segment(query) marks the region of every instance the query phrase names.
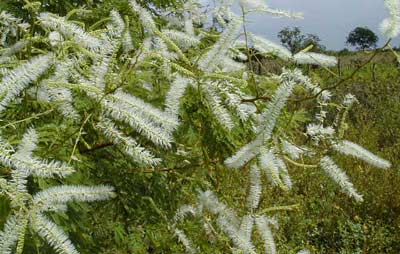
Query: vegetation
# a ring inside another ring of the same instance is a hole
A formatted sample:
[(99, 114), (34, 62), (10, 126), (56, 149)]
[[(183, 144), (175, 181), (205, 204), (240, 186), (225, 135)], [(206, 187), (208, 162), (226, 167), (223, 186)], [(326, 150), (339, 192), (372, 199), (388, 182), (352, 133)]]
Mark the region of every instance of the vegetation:
[(348, 36), (346, 43), (356, 47), (359, 50), (363, 50), (367, 49), (374, 48), (377, 46), (378, 38), (376, 34), (372, 31), (366, 27), (358, 27), (351, 31)]
[[(0, 253), (239, 253), (398, 253), (400, 249), (398, 230), (400, 226), (399, 155), (399, 83), (398, 54), (389, 44), (368, 54), (363, 52), (341, 56), (328, 55), (312, 52), (302, 36), (301, 47), (293, 51), (246, 31), (246, 14), (256, 12), (292, 17), (298, 14), (272, 9), (262, 1), (240, 1), (242, 17), (233, 13), (230, 5), (223, 2), (209, 14), (195, 1), (178, 2), (162, 1), (106, 1), (71, 1), (64, 5), (57, 1), (5, 1), (0, 4), (0, 30), (2, 35), (0, 55), (0, 226)], [(394, 38), (400, 25), (394, 10), (382, 28)], [(400, 6), (400, 1), (389, 0), (385, 2), (390, 11)], [(210, 19), (217, 27), (209, 26)], [(272, 64), (280, 68), (269, 69)]]
[(294, 27), (292, 28), (286, 27), (278, 33), (278, 37), (283, 45), (286, 47), (293, 53), (297, 52), (308, 47), (312, 45), (313, 47), (313, 51), (320, 52), (325, 50), (325, 46), (321, 45), (321, 41), (317, 34), (316, 36), (315, 34), (311, 34), (303, 35), (299, 27)]

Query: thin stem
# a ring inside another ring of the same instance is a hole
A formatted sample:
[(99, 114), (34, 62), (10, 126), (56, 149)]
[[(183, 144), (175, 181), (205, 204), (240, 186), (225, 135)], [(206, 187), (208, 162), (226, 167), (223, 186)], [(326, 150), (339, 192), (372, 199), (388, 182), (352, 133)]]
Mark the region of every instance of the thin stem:
[(83, 129), (85, 125), (89, 119), (92, 115), (93, 114), (89, 114), (85, 119), (82, 124), (79, 130), (78, 137), (76, 138), (72, 153), (71, 154), (70, 159), (69, 159), (68, 163), (69, 165), (72, 160), (74, 156), (75, 150), (76, 152), (77, 145), (82, 134)]
[(285, 156), (282, 157), (288, 162), (296, 166), (306, 168), (315, 168), (319, 167), (317, 165), (313, 165), (307, 164), (299, 163), (290, 159), (289, 157)]
[(252, 83), (254, 84), (255, 92), (256, 92), (256, 96), (258, 96), (258, 88), (256, 82), (255, 82), (253, 65), (252, 62), (252, 58), (249, 47), (247, 31), (246, 27), (246, 23), (245, 15), (246, 17), (246, 12), (243, 6), (241, 4), (240, 6), (242, 13), (242, 19), (243, 29), (245, 40), (246, 52), (249, 63), (250, 74)]
[(291, 211), (299, 209), (300, 205), (298, 204), (293, 204), (295, 205), (279, 206), (267, 208), (262, 210), (260, 214), (263, 214), (268, 212), (281, 211)]
[(27, 118), (12, 122), (0, 127), (0, 129), (3, 129), (9, 126), (13, 126), (15, 129), (15, 126), (13, 125), (23, 122), (28, 121), (32, 119), (36, 119), (41, 116), (44, 115), (48, 114), (54, 111), (54, 108), (51, 109), (41, 113), (35, 114), (32, 116)]

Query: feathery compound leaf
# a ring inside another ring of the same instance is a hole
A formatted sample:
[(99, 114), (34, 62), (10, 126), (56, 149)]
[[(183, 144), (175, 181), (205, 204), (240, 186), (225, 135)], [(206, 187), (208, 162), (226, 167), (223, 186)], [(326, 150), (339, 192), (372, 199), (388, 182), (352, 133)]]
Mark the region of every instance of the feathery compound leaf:
[(355, 143), (345, 140), (337, 142), (333, 146), (333, 148), (337, 151), (343, 154), (353, 156), (366, 162), (376, 167), (384, 169), (387, 169), (391, 167), (391, 163), (390, 162), (379, 157)]
[(112, 140), (116, 144), (121, 144), (127, 154), (131, 156), (135, 160), (140, 163), (152, 165), (156, 165), (160, 163), (161, 160), (159, 158), (155, 158), (153, 154), (144, 148), (139, 145), (135, 140), (130, 137), (125, 136), (122, 132), (117, 129), (112, 121), (105, 117), (104, 116), (96, 126), (103, 132), (106, 137)]
[(46, 216), (39, 213), (36, 213), (31, 219), (31, 223), (35, 229), (42, 238), (46, 239), (49, 244), (60, 254), (79, 254), (78, 252), (66, 234), (55, 224), (49, 220)]
[(358, 194), (353, 185), (349, 180), (347, 176), (343, 171), (342, 169), (338, 167), (330, 157), (326, 156), (325, 156), (320, 160), (320, 165), (325, 172), (337, 183), (339, 184), (343, 191), (358, 202), (362, 202), (363, 200), (362, 195)]
[(96, 51), (102, 46), (100, 40), (97, 38), (92, 36), (87, 33), (80, 27), (73, 23), (67, 21), (64, 17), (60, 17), (55, 14), (44, 12), (39, 14), (38, 18), (41, 24), (45, 27), (58, 31), (63, 35), (68, 38), (75, 40), (78, 44), (88, 49)]
[(106, 200), (114, 196), (114, 189), (109, 186), (92, 186), (70, 185), (62, 185), (43, 190), (34, 195), (33, 202), (35, 205), (39, 205), (41, 211), (46, 211), (52, 208), (53, 205), (62, 204), (72, 201), (86, 202), (99, 201)]
[(24, 89), (32, 82), (39, 78), (50, 66), (53, 59), (53, 54), (49, 53), (48, 54), (35, 57), (26, 63), (19, 66), (14, 69), (8, 73), (3, 78), (0, 83), (0, 93), (1, 97), (0, 106), (0, 111), (4, 110), (8, 103), (12, 100)]

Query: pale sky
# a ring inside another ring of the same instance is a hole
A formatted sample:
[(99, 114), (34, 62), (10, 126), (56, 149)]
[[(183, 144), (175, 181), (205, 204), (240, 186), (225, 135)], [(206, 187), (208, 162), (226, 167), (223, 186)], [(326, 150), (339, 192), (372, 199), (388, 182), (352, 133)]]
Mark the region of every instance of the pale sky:
[[(384, 7), (383, 0), (268, 0), (267, 3), (272, 8), (302, 12), (304, 15), (304, 19), (294, 19), (272, 17), (266, 14), (251, 15), (249, 19), (252, 23), (248, 24), (249, 30), (259, 35), (261, 35), (271, 40), (278, 42), (277, 33), (286, 26), (299, 26), (304, 33), (313, 33), (318, 35), (322, 41), (321, 43), (329, 49), (341, 49), (345, 47), (346, 38), (349, 32), (358, 26), (366, 26), (375, 32), (379, 38), (378, 45), (382, 45), (386, 42), (386, 38), (379, 32), (379, 25), (383, 19), (387, 17), (388, 13)], [(392, 46), (400, 46), (400, 40), (397, 39), (392, 42)]]

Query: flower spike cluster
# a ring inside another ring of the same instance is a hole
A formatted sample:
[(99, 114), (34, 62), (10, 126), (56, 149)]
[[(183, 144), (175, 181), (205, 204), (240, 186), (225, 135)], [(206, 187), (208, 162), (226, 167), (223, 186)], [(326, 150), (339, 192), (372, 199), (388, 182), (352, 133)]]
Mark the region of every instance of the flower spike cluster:
[[(271, 9), (264, 0), (221, 0), (211, 17), (220, 33), (199, 28), (211, 18), (205, 16), (197, 0), (186, 1), (179, 10), (166, 17), (167, 24), (157, 24), (149, 11), (134, 0), (129, 0), (130, 8), (137, 16), (145, 31), (141, 46), (135, 49), (129, 25), (115, 9), (108, 18), (97, 24), (101, 29), (89, 31), (68, 18), (45, 12), (37, 15), (38, 23), (45, 35), (38, 35), (47, 47), (43, 52), (20, 62), (14, 69), (0, 68), (0, 113), (24, 91), (38, 101), (55, 104), (62, 115), (76, 123), (82, 119), (79, 111), (74, 108), (76, 97), (81, 96), (95, 104), (90, 122), (101, 137), (120, 147), (125, 154), (141, 165), (157, 166), (162, 160), (140, 142), (142, 137), (158, 148), (169, 149), (173, 146), (174, 132), (178, 129), (181, 101), (189, 87), (197, 92), (204, 107), (214, 115), (216, 121), (227, 131), (233, 131), (239, 122), (251, 125), (255, 137), (224, 162), (228, 168), (237, 169), (249, 166), (249, 181), (246, 212), (241, 218), (211, 191), (199, 192), (196, 205), (184, 205), (177, 211), (172, 227), (176, 236), (189, 253), (198, 253), (200, 248), (177, 225), (190, 215), (202, 220), (204, 230), (211, 240), (215, 233), (214, 224), (230, 239), (233, 253), (255, 254), (258, 249), (253, 238), (256, 234), (263, 242), (265, 253), (277, 253), (272, 230), (278, 227), (276, 220), (259, 212), (263, 191), (263, 175), (273, 185), (289, 191), (293, 184), (289, 174), (289, 165), (320, 168), (348, 195), (358, 201), (362, 201), (362, 197), (330, 154), (334, 152), (354, 157), (379, 168), (388, 169), (392, 164), (356, 144), (343, 138), (345, 116), (356, 99), (347, 95), (342, 106), (343, 112), (332, 125), (327, 124), (328, 106), (332, 95), (297, 70), (283, 70), (281, 74), (267, 79), (279, 85), (273, 95), (264, 106), (259, 100), (253, 101), (246, 92), (253, 89), (249, 84), (257, 86), (261, 78), (253, 72), (249, 78), (246, 62), (252, 60), (245, 53), (251, 47), (262, 54), (276, 56), (288, 62), (332, 67), (338, 63), (336, 57), (305, 51), (293, 54), (285, 48), (268, 40), (246, 32), (244, 19), (233, 12), (233, 7), (237, 2), (246, 14), (252, 12), (266, 13), (279, 16), (298, 17), (295, 13)], [(13, 211), (0, 234), (0, 253), (22, 253), (25, 231), (30, 228), (49, 243), (57, 253), (78, 254), (77, 250), (62, 229), (48, 218), (48, 213), (66, 211), (68, 201), (89, 202), (108, 199), (113, 196), (113, 188), (106, 186), (61, 185), (30, 194), (27, 187), (29, 177), (65, 178), (75, 170), (67, 163), (36, 158), (33, 153), (39, 138), (34, 129), (29, 129), (16, 149), (0, 138), (0, 162), (10, 169), (10, 178), (0, 178), (0, 194), (10, 197)], [(315, 116), (316, 121), (309, 122), (303, 136), (309, 136), (307, 147), (298, 145), (288, 133), (282, 133), (280, 121), (287, 103), (297, 88), (317, 98), (318, 112)], [(5, 12), (0, 12), (1, 46), (8, 46), (0, 52), (0, 64), (12, 63), (21, 51), (37, 38), (25, 38), (14, 43), (14, 39), (19, 31), (26, 32), (27, 24)], [(164, 105), (158, 107), (133, 93), (138, 88), (146, 88), (151, 92), (156, 92), (146, 74), (155, 70), (169, 86)], [(392, 17), (383, 22), (382, 29), (391, 38), (399, 33), (399, 18), (400, 2), (396, 0), (385, 0)], [(305, 156), (316, 162), (312, 165), (301, 164)], [(216, 42), (209, 47), (204, 47), (208, 37)], [(7, 45), (10, 35), (14, 44)], [(209, 217), (216, 219), (211, 225)], [(298, 253), (309, 253), (305, 250)]]
[(0, 195), (7, 195), (10, 199), (13, 212), (8, 218), (3, 230), (0, 233), (0, 253), (5, 254), (17, 253), (21, 253), (23, 247), (25, 232), (28, 227), (35, 231), (43, 238), (60, 254), (77, 254), (78, 252), (66, 234), (53, 222), (44, 213), (51, 212), (63, 211), (67, 209), (66, 204), (71, 201), (88, 202), (106, 200), (114, 196), (113, 188), (108, 186), (96, 186), (64, 185), (52, 187), (38, 192), (34, 194), (30, 194), (27, 189), (27, 181), (30, 176), (49, 178), (59, 177), (63, 178), (73, 173), (74, 169), (64, 162), (41, 160), (32, 156), (32, 152), (35, 150), (38, 139), (35, 129), (29, 129), (24, 135), (23, 139), (16, 150), (5, 140), (0, 140), (0, 162), (11, 169), (11, 179), (0, 178)]
[(400, 1), (398, 0), (385, 0), (385, 5), (391, 16), (387, 18), (382, 21), (381, 26), (381, 31), (389, 38), (393, 38), (399, 35), (400, 31)]

